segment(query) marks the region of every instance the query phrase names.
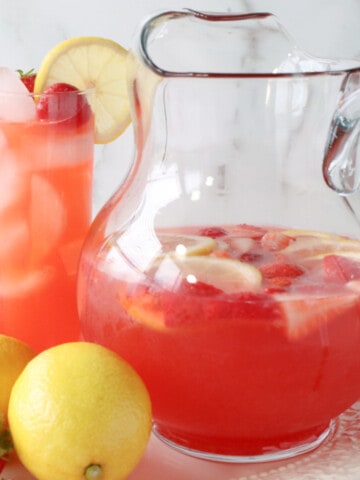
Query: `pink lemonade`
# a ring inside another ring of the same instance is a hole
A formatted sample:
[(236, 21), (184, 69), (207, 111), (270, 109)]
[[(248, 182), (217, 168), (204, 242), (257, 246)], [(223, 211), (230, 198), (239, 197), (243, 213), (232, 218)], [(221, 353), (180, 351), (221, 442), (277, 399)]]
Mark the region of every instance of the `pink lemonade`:
[[(259, 456), (314, 443), (328, 429), (330, 422), (360, 397), (360, 243), (355, 240), (321, 232), (242, 225), (218, 227), (192, 227), (156, 232), (158, 250), (147, 256), (145, 242), (141, 261), (127, 254), (126, 239), (114, 238), (95, 256), (84, 257), (81, 267), (79, 294), (83, 334), (87, 340), (99, 342), (116, 351), (133, 365), (145, 381), (152, 399), (155, 432), (171, 442), (186, 449), (226, 456)], [(146, 265), (140, 272), (136, 264)]]
[(0, 120), (0, 236), (0, 332), (26, 341), (38, 351), (56, 344), (80, 338), (79, 323), (76, 306), (75, 279), (80, 250), (91, 220), (93, 152), (93, 119), (90, 113), (79, 121), (62, 120), (52, 121), (35, 117), (24, 121)]

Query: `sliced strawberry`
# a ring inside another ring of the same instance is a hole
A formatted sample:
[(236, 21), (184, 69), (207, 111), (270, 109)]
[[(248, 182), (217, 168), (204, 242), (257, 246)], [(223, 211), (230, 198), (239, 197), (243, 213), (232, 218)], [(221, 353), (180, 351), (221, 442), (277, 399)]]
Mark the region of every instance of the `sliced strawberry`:
[(300, 276), (304, 274), (304, 270), (297, 265), (283, 262), (273, 262), (275, 263), (262, 264), (259, 268), (264, 278), (270, 279), (277, 277), (283, 277), (294, 278)]
[(279, 302), (279, 306), (282, 311), (286, 335), (290, 340), (296, 340), (317, 331), (321, 332), (321, 328), (332, 320), (347, 315), (359, 315), (359, 300), (356, 294), (351, 293), (347, 294), (328, 296), (311, 296), (279, 294), (273, 296)]
[(356, 280), (360, 279), (360, 262), (344, 256), (340, 255), (329, 255), (324, 257), (323, 261), (323, 265), (324, 279), (327, 281), (335, 281), (344, 283), (352, 280)]
[(29, 72), (24, 72), (18, 68), (17, 72), (19, 73), (20, 77), (21, 80), (31, 94), (32, 93), (34, 92), (34, 86), (36, 78), (36, 74), (32, 68)]
[(238, 224), (231, 228), (231, 232), (232, 234), (236, 234), (237, 237), (241, 237), (241, 236), (250, 238), (255, 239), (261, 239), (267, 231), (264, 228), (255, 226), (254, 225), (244, 224)]
[(223, 322), (230, 321), (259, 322), (263, 321), (270, 322), (275, 321), (281, 318), (279, 311), (277, 302), (274, 301), (272, 297), (263, 293), (247, 292), (241, 292), (223, 297), (211, 299), (207, 302), (205, 309), (207, 321), (219, 321)]
[(194, 283), (191, 283), (185, 280), (183, 280), (180, 285), (177, 291), (177, 295), (186, 295), (205, 296), (210, 297), (214, 295), (221, 294), (222, 290), (215, 287), (215, 286), (208, 284), (204, 282), (198, 281)]
[(73, 127), (82, 125), (88, 121), (91, 115), (91, 109), (89, 104), (85, 95), (77, 93), (80, 91), (75, 87), (65, 83), (57, 83), (52, 85), (44, 91), (37, 103), (37, 114), (39, 119), (49, 121), (60, 122), (64, 125)]
[(261, 293), (247, 292), (225, 295), (211, 291), (209, 295), (197, 296), (182, 294), (179, 298), (179, 292), (164, 292), (163, 297), (163, 306), (166, 326), (170, 328), (182, 328), (198, 326), (206, 328), (219, 323), (223, 324), (234, 321), (239, 322), (257, 322), (264, 321), (269, 322), (279, 320), (281, 316), (279, 311), (277, 302), (267, 295)]
[(290, 243), (290, 242), (294, 240), (290, 236), (286, 235), (278, 231), (275, 230), (267, 232), (262, 238), (261, 241), (261, 245), (265, 250), (272, 251), (279, 251), (285, 249)]
[(212, 227), (204, 227), (200, 230), (199, 235), (206, 236), (213, 238), (217, 238), (219, 237), (227, 234), (227, 232), (224, 228), (220, 227), (216, 227), (214, 226)]
[(289, 277), (277, 276), (279, 277), (274, 276), (276, 277), (269, 278), (267, 282), (268, 288), (273, 288), (277, 289), (278, 288), (282, 289), (291, 285), (292, 283), (291, 279)]
[(6, 461), (2, 458), (0, 456), (0, 473), (1, 473), (5, 465)]
[(246, 252), (242, 254), (241, 254), (238, 259), (241, 261), (250, 263), (254, 263), (259, 262), (263, 259), (263, 255), (259, 253)]

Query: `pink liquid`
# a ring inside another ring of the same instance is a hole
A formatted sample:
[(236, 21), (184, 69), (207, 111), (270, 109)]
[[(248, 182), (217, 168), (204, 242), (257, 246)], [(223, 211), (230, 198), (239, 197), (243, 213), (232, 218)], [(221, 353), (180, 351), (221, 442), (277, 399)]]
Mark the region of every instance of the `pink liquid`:
[(154, 256), (145, 274), (132, 267), (130, 259), (117, 248), (113, 239), (96, 260), (85, 258), (81, 268), (79, 297), (83, 332), (86, 339), (104, 344), (117, 352), (134, 366), (145, 381), (151, 395), (156, 430), (167, 439), (187, 448), (223, 455), (262, 455), (314, 441), (328, 426), (330, 422), (360, 397), (360, 242), (329, 235), (240, 225), (211, 228), (189, 227), (177, 231), (182, 235), (212, 236), (216, 242), (215, 249), (197, 253), (208, 266), (216, 257), (220, 261), (240, 261), (255, 267), (261, 274), (260, 284), (234, 291), (225, 284), (224, 275), (207, 278), (198, 270), (189, 276), (168, 248)]
[(93, 122), (91, 117), (86, 123), (74, 128), (63, 128), (61, 124), (35, 120), (24, 123), (12, 123), (0, 122), (1, 145), (0, 150), (0, 173), (1, 177), (0, 208), (0, 232), (2, 240), (0, 244), (0, 332), (20, 339), (30, 344), (38, 351), (59, 343), (80, 339), (80, 329), (77, 311), (75, 281), (80, 250), (91, 220), (93, 151)]

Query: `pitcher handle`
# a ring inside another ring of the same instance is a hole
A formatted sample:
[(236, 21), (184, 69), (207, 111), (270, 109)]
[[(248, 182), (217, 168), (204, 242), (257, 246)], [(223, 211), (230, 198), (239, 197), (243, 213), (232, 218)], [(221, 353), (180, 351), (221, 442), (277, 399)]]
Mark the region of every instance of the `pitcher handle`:
[(327, 185), (341, 195), (350, 195), (360, 189), (360, 87), (346, 98), (336, 112), (333, 119), (329, 135), (323, 163), (323, 175)]

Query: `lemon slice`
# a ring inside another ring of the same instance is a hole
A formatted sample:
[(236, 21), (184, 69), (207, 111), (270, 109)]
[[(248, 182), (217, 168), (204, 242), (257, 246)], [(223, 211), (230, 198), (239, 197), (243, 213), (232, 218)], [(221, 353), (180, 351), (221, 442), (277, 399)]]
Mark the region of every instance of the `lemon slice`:
[(356, 251), (357, 250), (351, 251), (353, 250), (334, 250), (336, 251), (325, 253), (321, 253), (313, 257), (313, 258), (317, 259), (321, 259), (329, 255), (333, 255), (345, 257), (355, 261), (360, 262), (360, 250)]
[(93, 111), (95, 119), (95, 143), (107, 143), (118, 137), (127, 127), (131, 121), (129, 100), (127, 93), (126, 64), (127, 50), (114, 41), (100, 37), (74, 37), (61, 42), (48, 52), (38, 70), (34, 87), (34, 93), (39, 94), (52, 84), (60, 82), (68, 83), (76, 87), (80, 90), (89, 90), (88, 99)]
[(325, 232), (315, 230), (297, 229), (288, 229), (280, 232), (288, 236), (292, 236), (296, 237), (301, 236), (307, 236), (325, 238), (341, 238), (339, 236)]
[(157, 235), (161, 245), (162, 253), (165, 254), (182, 256), (183, 255), (207, 255), (216, 249), (217, 245), (216, 241), (210, 237), (205, 236), (191, 235), (168, 233), (161, 233)]
[(294, 241), (289, 243), (289, 245), (282, 251), (287, 254), (294, 254), (302, 256), (305, 259), (318, 259), (330, 254), (335, 254), (340, 255), (344, 252), (360, 252), (360, 241), (334, 234), (330, 234), (321, 232), (301, 230), (289, 230), (282, 232), (294, 238)]
[(228, 294), (244, 291), (252, 291), (256, 290), (261, 286), (262, 280), (261, 272), (251, 264), (232, 259), (207, 256), (202, 256), (194, 255), (192, 256), (168, 256), (158, 263), (155, 269), (152, 273), (158, 282), (165, 287), (170, 288), (178, 283), (179, 276), (186, 279), (190, 283), (202, 282), (213, 286)]

